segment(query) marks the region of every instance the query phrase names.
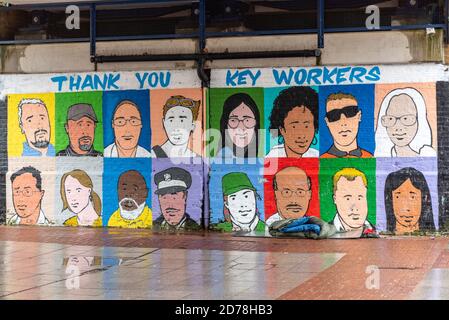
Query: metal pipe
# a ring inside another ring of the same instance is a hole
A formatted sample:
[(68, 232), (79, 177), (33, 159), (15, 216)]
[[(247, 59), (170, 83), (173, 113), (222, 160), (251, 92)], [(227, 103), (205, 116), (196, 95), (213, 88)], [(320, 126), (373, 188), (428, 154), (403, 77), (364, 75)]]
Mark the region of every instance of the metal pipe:
[(199, 46), (200, 52), (203, 52), (206, 47), (206, 1), (204, 0), (200, 0), (199, 7)]
[[(200, 0), (199, 7), (199, 38), (198, 43), (199, 49), (199, 53), (203, 55), (206, 52), (206, 4), (205, 0)], [(197, 61), (197, 73), (202, 82), (202, 87), (209, 87), (210, 80), (205, 70), (205, 64), (206, 60), (205, 60), (204, 56), (200, 56)]]
[(447, 27), (443, 24), (425, 24), (423, 25), (414, 25), (406, 26), (408, 25), (398, 26), (381, 26), (377, 29), (369, 30), (366, 29), (366, 27), (358, 27), (336, 28), (327, 28), (323, 31), (326, 33), (353, 32), (366, 32), (389, 31), (393, 31), (398, 30), (402, 31), (407, 30), (424, 30), (427, 28), (444, 29)]
[(12, 4), (7, 7), (2, 7), (1, 10), (20, 10), (47, 9), (64, 8), (70, 5), (75, 5), (81, 8), (87, 8), (92, 5), (113, 6), (125, 5), (134, 4), (153, 4), (176, 3), (195, 3), (200, 0), (193, 0), (189, 1), (185, 0), (123, 0), (111, 1), (113, 0), (105, 1), (98, 0), (96, 1), (79, 1), (69, 2), (47, 3), (19, 4)]
[(445, 0), (444, 3), (444, 23), (446, 27), (445, 26), (444, 33), (444, 39), (446, 42), (446, 44), (449, 44), (449, 0)]
[[(96, 42), (126, 41), (150, 40), (167, 39), (189, 39), (196, 38), (198, 34), (175, 34), (153, 35), (131, 36), (96, 36)], [(40, 44), (66, 43), (90, 42), (90, 37), (81, 37), (79, 38), (66, 38), (56, 39), (20, 40), (0, 40), (0, 45), (18, 45), (25, 44), (23, 45)]]
[(321, 55), (321, 50), (293, 50), (289, 51), (280, 51), (246, 52), (222, 53), (204, 53), (182, 54), (166, 54), (144, 55), (131, 55), (115, 56), (111, 55), (107, 56), (95, 56), (95, 62), (99, 63), (118, 62), (142, 62), (151, 61), (155, 62), (160, 61), (176, 61), (197, 60), (202, 59), (206, 61), (221, 60), (251, 59), (272, 58), (284, 58), (307, 57), (316, 57)]
[(325, 9), (324, 0), (317, 0), (317, 12), (318, 42), (318, 48), (324, 48), (324, 33), (325, 25), (324, 21), (325, 15)]
[(90, 7), (90, 52), (91, 60), (93, 63), (92, 59), (94, 59), (96, 55), (96, 6), (97, 5), (93, 4)]
[(311, 29), (296, 29), (274, 30), (262, 30), (258, 31), (236, 32), (206, 32), (206, 38), (217, 37), (225, 37), (248, 36), (259, 36), (280, 35), (303, 34), (310, 34), (317, 33), (318, 29), (315, 28)]

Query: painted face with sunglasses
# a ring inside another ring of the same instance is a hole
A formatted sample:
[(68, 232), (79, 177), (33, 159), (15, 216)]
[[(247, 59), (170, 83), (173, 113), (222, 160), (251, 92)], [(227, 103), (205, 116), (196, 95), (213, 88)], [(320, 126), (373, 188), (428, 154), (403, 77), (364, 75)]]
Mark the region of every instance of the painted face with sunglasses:
[(362, 113), (354, 96), (346, 94), (333, 94), (328, 97), (326, 108), (326, 115), (325, 120), (334, 141), (334, 145), (322, 156), (327, 157), (369, 157), (373, 155), (368, 152), (359, 148), (357, 141), (357, 136), (362, 115)]

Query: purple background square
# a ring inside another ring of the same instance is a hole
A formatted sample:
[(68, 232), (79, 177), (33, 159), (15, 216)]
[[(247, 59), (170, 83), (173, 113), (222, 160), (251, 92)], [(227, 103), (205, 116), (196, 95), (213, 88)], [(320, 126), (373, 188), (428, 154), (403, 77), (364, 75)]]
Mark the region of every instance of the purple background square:
[(388, 174), (406, 167), (412, 167), (421, 172), (424, 176), (428, 184), (431, 196), (433, 216), (436, 229), (438, 229), (438, 186), (437, 179), (438, 177), (437, 158), (425, 158), (421, 157), (411, 158), (404, 158), (377, 158), (377, 218), (377, 229), (380, 231), (386, 231), (386, 219), (384, 195), (385, 182)]
[(198, 161), (188, 161), (188, 158), (184, 159), (156, 158), (152, 158), (152, 176), (151, 180), (153, 221), (155, 221), (161, 214), (158, 196), (153, 192), (158, 189), (154, 181), (154, 175), (159, 172), (172, 167), (178, 167), (186, 170), (192, 175), (192, 184), (188, 191), (188, 195), (186, 213), (188, 213), (191, 219), (195, 220), (199, 224), (201, 224), (202, 203), (203, 195), (203, 164)]

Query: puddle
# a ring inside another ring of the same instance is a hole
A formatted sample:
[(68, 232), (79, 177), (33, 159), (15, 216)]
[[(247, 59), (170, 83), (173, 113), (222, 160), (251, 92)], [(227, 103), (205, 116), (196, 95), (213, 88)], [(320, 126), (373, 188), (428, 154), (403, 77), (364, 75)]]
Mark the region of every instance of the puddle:
[(72, 255), (74, 256), (65, 257), (63, 260), (63, 266), (75, 266), (81, 269), (85, 268), (98, 267), (106, 267), (119, 266), (123, 264), (127, 265), (132, 261), (140, 262), (140, 260), (132, 258), (107, 257), (99, 256), (90, 256)]

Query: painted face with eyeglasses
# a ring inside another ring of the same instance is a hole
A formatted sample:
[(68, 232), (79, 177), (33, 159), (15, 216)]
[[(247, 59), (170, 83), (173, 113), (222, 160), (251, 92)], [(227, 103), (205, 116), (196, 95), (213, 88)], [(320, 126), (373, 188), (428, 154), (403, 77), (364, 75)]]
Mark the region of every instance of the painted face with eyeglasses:
[(136, 106), (132, 104), (125, 103), (118, 107), (114, 115), (113, 122), (112, 126), (114, 130), (116, 144), (121, 148), (125, 150), (132, 150), (136, 148), (138, 144), (139, 139), (142, 126), (141, 116), (139, 111)]
[(244, 148), (249, 145), (253, 138), (255, 134), (256, 119), (254, 114), (248, 106), (242, 103), (231, 112), (228, 121), (227, 128), (227, 132), (232, 141), (237, 147)]
[(406, 94), (402, 94), (392, 98), (384, 116), (381, 119), (381, 123), (386, 129), (388, 136), (395, 145), (401, 147), (409, 145), (416, 136), (418, 128), (417, 117), (417, 111), (416, 106), (412, 98)]
[(37, 188), (37, 181), (35, 177), (33, 177), (31, 173), (24, 173), (16, 178), (12, 183), (13, 200), (14, 208), (16, 212), (21, 218), (25, 218), (35, 214), (40, 211), (41, 203), (42, 199), (44, 195), (45, 191)]
[(283, 219), (287, 219), (291, 218), (295, 219), (303, 217), (307, 212), (312, 193), (311, 188), (310, 181), (306, 173), (302, 169), (295, 167), (288, 167), (279, 171), (274, 178), (274, 187), (277, 209), (279, 214)]
[(356, 100), (349, 98), (344, 98), (342, 99), (328, 101), (326, 105), (326, 116), (325, 120), (336, 146), (350, 146), (356, 140), (360, 121), (361, 121), (361, 111), (358, 106), (358, 102)]

